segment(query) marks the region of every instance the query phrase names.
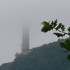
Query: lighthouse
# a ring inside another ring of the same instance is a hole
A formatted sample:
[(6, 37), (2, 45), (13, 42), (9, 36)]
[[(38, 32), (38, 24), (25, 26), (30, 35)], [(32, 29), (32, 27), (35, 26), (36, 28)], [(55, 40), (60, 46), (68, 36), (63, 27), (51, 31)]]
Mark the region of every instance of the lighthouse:
[(22, 52), (20, 52), (24, 55), (26, 55), (30, 52), (29, 45), (29, 27), (25, 27), (23, 30), (22, 37), (22, 49), (21, 47)]
[(25, 27), (23, 30), (22, 35), (22, 42), (21, 49), (21, 53), (17, 53), (16, 52), (15, 57), (18, 57), (26, 55), (30, 53), (31, 51), (29, 48), (29, 28)]
[(16, 52), (15, 57), (18, 57), (29, 54), (31, 51), (29, 48), (29, 26), (24, 25), (26, 26), (23, 28), (22, 35), (22, 40), (21, 49), (21, 53), (17, 53)]

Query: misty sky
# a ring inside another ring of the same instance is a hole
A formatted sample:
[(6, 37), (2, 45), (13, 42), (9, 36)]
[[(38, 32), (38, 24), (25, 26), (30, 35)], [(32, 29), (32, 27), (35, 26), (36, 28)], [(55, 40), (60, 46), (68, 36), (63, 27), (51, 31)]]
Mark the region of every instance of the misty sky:
[(22, 33), (25, 26), (26, 25), (28, 25), (29, 23), (30, 27), (30, 48), (36, 47), (41, 45), (47, 43), (54, 41), (58, 40), (57, 39), (54, 35), (54, 38), (51, 32), (50, 32), (46, 34), (45, 34), (40, 31), (41, 29), (41, 22), (45, 20), (50, 21), (48, 20), (53, 20), (58, 19), (58, 21), (63, 23), (67, 26), (69, 26), (70, 24), (70, 0), (0, 0), (0, 64), (6, 62), (12, 61), (15, 57), (16, 56), (14, 56), (16, 52), (20, 52), (22, 40)]

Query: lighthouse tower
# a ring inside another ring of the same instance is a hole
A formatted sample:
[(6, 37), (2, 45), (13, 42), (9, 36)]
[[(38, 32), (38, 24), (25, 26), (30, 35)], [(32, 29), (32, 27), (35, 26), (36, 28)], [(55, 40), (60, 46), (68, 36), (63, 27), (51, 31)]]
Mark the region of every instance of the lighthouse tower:
[(22, 38), (22, 42), (21, 49), (21, 53), (19, 54), (20, 53), (16, 53), (16, 55), (14, 56), (19, 57), (22, 55), (26, 55), (32, 51), (29, 49), (29, 27), (25, 25), (24, 29), (23, 27)]
[(22, 37), (22, 52), (20, 52), (24, 55), (26, 55), (30, 52), (29, 45), (29, 28), (27, 27), (26, 26), (23, 30)]

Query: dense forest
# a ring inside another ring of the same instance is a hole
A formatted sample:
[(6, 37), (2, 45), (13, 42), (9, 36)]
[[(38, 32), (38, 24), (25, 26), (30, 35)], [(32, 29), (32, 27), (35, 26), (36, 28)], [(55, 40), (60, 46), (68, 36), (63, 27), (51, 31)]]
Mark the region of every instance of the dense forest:
[(31, 49), (32, 53), (31, 51), (28, 55), (23, 56), (23, 55), (18, 57), (13, 61), (15, 62), (10, 63), (6, 63), (1, 66), (0, 65), (0, 70), (70, 70), (70, 63), (67, 59), (66, 57), (66, 53), (64, 53), (64, 49), (62, 47), (61, 49), (58, 41), (64, 41), (62, 40), (58, 40), (57, 42), (49, 43), (50, 44), (45, 44), (39, 47)]

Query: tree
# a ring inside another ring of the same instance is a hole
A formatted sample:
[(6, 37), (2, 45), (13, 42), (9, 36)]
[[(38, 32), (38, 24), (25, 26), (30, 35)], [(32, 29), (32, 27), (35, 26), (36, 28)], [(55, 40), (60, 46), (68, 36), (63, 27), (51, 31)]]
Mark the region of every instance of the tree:
[(68, 53), (67, 54), (67, 58), (70, 62), (70, 28), (69, 26), (66, 33), (65, 30), (65, 25), (61, 24), (63, 23), (58, 23), (57, 19), (54, 21), (50, 21), (52, 22), (48, 21), (50, 22), (44, 21), (41, 23), (43, 27), (42, 27), (41, 31), (45, 33), (49, 32), (50, 31), (54, 30), (56, 31), (52, 33), (59, 38), (59, 37), (63, 37), (67, 35), (69, 36), (69, 37), (65, 39), (63, 43), (61, 42), (59, 42), (60, 46), (66, 50), (64, 52)]

